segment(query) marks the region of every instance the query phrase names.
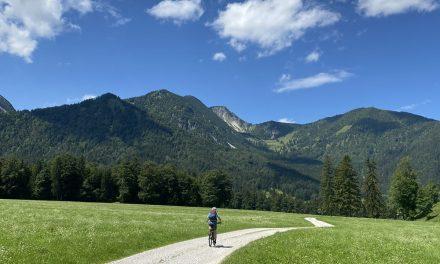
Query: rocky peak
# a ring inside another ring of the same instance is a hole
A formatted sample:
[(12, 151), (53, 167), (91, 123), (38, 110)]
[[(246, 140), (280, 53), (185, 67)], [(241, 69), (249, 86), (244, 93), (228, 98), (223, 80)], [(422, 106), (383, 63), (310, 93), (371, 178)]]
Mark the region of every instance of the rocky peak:
[(11, 103), (2, 96), (0, 94), (0, 113), (12, 112), (16, 111), (15, 110)]
[(220, 118), (224, 121), (232, 128), (236, 131), (242, 133), (249, 132), (252, 126), (252, 124), (248, 123), (245, 121), (241, 119), (227, 108), (223, 106), (213, 106), (215, 107), (211, 107), (211, 110)]

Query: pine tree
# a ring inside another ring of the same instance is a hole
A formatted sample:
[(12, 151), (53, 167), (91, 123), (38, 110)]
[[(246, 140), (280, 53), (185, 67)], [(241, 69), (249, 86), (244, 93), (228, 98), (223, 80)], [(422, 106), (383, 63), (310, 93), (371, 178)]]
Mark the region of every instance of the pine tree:
[(50, 199), (52, 195), (51, 190), (51, 179), (49, 165), (43, 162), (39, 162), (35, 165), (34, 165), (32, 170), (34, 175), (33, 174), (32, 189), (31, 187), (32, 194), (32, 198), (45, 200), (49, 200)]
[(335, 177), (334, 186), (335, 194), (334, 199), (336, 210), (336, 214), (346, 216), (358, 216), (362, 209), (360, 190), (357, 181), (357, 175), (351, 164), (351, 160), (349, 156), (346, 155), (340, 163), (336, 170)]
[(324, 162), (321, 175), (320, 192), (320, 209), (323, 214), (333, 215), (334, 211), (334, 206), (334, 171), (330, 157), (326, 155)]
[(383, 215), (384, 211), (384, 205), (377, 178), (377, 171), (375, 162), (367, 159), (366, 164), (366, 175), (364, 181), (363, 187), (364, 199), (364, 206), (368, 217), (377, 218)]
[(392, 212), (397, 218), (408, 219), (413, 219), (417, 205), (417, 196), (419, 187), (417, 181), (417, 176), (411, 165), (408, 157), (404, 157), (400, 162), (393, 176), (389, 192), (389, 207), (391, 208)]
[(122, 202), (138, 202), (138, 176), (140, 173), (140, 166), (138, 160), (130, 161), (126, 160), (121, 163), (116, 170), (115, 175), (118, 181), (119, 191), (118, 201)]

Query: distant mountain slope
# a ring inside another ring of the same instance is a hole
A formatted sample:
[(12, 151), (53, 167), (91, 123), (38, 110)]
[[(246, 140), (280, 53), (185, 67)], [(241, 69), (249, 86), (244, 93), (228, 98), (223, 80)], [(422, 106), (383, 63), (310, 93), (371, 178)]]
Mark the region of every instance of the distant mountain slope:
[(11, 103), (2, 96), (0, 94), (0, 113), (3, 112), (11, 112), (15, 111), (15, 110)]
[(266, 141), (273, 149), (292, 158), (299, 156), (313, 159), (322, 160), (325, 155), (329, 155), (338, 161), (345, 154), (351, 155), (360, 172), (364, 162), (367, 158), (372, 158), (377, 162), (381, 175), (382, 186), (388, 186), (392, 174), (399, 159), (405, 156), (409, 156), (420, 175), (421, 181), (425, 183), (430, 180), (440, 183), (440, 122), (413, 114), (381, 110), (373, 108), (360, 108), (344, 114), (328, 118), (309, 124), (298, 127), (292, 132), (274, 141)]
[(236, 132), (208, 108), (196, 98), (189, 96), (179, 96), (164, 90), (150, 93), (144, 96), (123, 100), (112, 94), (106, 94), (94, 99), (84, 101), (78, 104), (26, 111), (20, 111), (5, 115), (0, 115), (0, 155), (14, 155), (29, 160), (33, 160), (50, 158), (59, 153), (71, 153), (82, 156), (91, 161), (106, 164), (113, 164), (125, 158), (135, 158), (163, 163), (171, 163), (183, 169), (197, 173), (213, 169), (223, 169), (232, 174), (236, 188), (252, 183), (264, 189), (271, 188), (279, 188), (294, 194), (303, 199), (307, 199), (316, 194), (318, 182), (311, 178), (298, 172), (294, 167), (278, 155), (257, 147), (241, 134)]

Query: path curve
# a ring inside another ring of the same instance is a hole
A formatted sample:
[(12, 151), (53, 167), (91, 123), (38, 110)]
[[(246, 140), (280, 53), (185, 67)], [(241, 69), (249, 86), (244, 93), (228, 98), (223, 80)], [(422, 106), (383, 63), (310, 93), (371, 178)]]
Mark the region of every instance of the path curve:
[[(253, 241), (276, 234), (276, 233), (290, 231), (288, 230), (314, 228), (312, 227), (296, 227), (291, 228), (257, 228), (241, 230), (220, 234), (218, 234), (218, 243), (216, 247), (209, 248), (207, 237), (198, 238), (177, 243), (143, 252), (123, 259), (112, 262), (112, 264), (149, 264), (164, 263), (193, 264), (197, 263), (212, 264), (216, 264), (220, 263), (229, 255), (234, 251), (244, 246)], [(331, 227), (332, 225), (318, 220), (314, 218), (304, 218), (316, 227)]]

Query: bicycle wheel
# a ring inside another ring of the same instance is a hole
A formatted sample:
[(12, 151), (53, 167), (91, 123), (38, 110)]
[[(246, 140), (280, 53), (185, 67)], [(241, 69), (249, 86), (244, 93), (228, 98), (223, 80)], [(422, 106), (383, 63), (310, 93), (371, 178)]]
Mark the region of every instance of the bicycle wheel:
[(208, 237), (209, 248), (210, 247), (211, 247), (213, 243), (213, 235), (211, 231), (210, 230)]

